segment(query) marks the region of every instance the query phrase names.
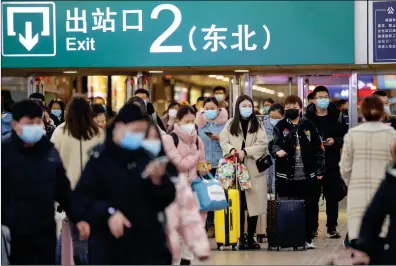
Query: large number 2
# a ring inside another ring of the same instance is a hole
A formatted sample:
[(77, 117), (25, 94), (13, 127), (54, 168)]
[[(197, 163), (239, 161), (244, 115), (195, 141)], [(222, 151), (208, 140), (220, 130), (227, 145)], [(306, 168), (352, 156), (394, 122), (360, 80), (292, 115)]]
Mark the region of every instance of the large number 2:
[(182, 20), (182, 16), (180, 10), (175, 6), (171, 4), (161, 4), (154, 8), (151, 14), (151, 19), (157, 19), (160, 12), (164, 10), (170, 10), (174, 15), (174, 20), (170, 27), (159, 36), (152, 44), (150, 48), (150, 53), (182, 53), (182, 46), (178, 45), (162, 46), (162, 43), (168, 39), (177, 29), (180, 25)]

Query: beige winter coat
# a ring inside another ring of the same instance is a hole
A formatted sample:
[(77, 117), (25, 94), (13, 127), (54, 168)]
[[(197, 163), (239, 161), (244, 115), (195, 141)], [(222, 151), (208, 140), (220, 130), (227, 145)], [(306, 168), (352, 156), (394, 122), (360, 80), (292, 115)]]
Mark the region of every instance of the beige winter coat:
[[(245, 150), (247, 154), (245, 156), (244, 163), (248, 170), (252, 185), (252, 189), (246, 190), (246, 198), (249, 216), (255, 216), (267, 213), (267, 187), (266, 180), (263, 173), (259, 173), (256, 164), (256, 160), (266, 153), (268, 144), (266, 134), (263, 126), (260, 122), (259, 130), (255, 133), (251, 134), (248, 132), (246, 137)], [(231, 118), (225, 126), (223, 130), (220, 134), (220, 145), (224, 155), (229, 154), (232, 149), (241, 150), (244, 139), (241, 126), (241, 132), (238, 137), (232, 135), (229, 131), (230, 124), (232, 120)]]
[(349, 130), (344, 139), (344, 144), (340, 164), (340, 170), (343, 178), (348, 186), (347, 205), (348, 227), (349, 240), (358, 238), (362, 218), (368, 205), (371, 201), (381, 182), (384, 178), (387, 164), (392, 161), (390, 149), (392, 143), (396, 138), (396, 131), (388, 125), (380, 122), (366, 122)]
[(81, 168), (83, 169), (89, 158), (88, 152), (93, 148), (99, 144), (104, 142), (105, 135), (104, 131), (100, 129), (100, 133), (89, 140), (85, 140), (81, 141), (81, 147), (80, 144), (80, 140), (73, 137), (66, 132), (64, 132), (64, 127), (65, 123), (63, 123), (57, 127), (52, 136), (51, 140), (54, 144), (59, 153), (65, 169), (66, 170), (66, 174), (70, 181), (72, 189), (74, 189), (78, 182), (81, 175)]

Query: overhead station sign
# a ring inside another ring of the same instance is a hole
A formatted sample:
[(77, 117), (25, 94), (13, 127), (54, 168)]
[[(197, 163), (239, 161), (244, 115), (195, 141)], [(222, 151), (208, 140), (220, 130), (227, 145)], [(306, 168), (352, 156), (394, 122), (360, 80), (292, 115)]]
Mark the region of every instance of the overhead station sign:
[(373, 61), (377, 63), (378, 62), (396, 62), (396, 2), (392, 1), (387, 1), (383, 2), (373, 2)]
[(2, 3), (2, 59), (4, 68), (75, 67), (147, 67), (170, 66), (287, 65), (316, 64), (354, 64), (354, 33), (353, 4), (348, 1), (229, 1), (177, 1), (173, 2), (137, 1), (69, 1), (37, 2), (6, 2)]

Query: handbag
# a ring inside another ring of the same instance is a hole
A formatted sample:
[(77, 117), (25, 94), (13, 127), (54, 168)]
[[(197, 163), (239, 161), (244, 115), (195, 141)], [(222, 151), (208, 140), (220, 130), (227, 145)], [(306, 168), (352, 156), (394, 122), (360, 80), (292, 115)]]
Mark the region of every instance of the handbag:
[(207, 178), (202, 177), (193, 181), (192, 184), (192, 189), (199, 203), (200, 211), (211, 211), (222, 210), (228, 207), (228, 202), (226, 198), (225, 193), (221, 184), (219, 180), (217, 180), (213, 177), (211, 173), (208, 173)]
[(337, 189), (336, 194), (338, 202), (342, 201), (347, 195), (348, 189), (348, 188), (344, 181), (340, 176), (339, 178), (338, 191)]
[(256, 165), (259, 172), (260, 173), (265, 171), (270, 167), (273, 165), (272, 159), (271, 155), (267, 154), (262, 156), (258, 159), (256, 161)]

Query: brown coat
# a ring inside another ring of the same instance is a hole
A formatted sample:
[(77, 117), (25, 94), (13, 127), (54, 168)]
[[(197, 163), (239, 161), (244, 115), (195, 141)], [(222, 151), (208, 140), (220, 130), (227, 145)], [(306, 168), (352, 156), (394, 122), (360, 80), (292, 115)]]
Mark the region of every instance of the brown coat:
[[(245, 156), (244, 163), (248, 170), (252, 185), (252, 189), (246, 190), (246, 198), (249, 216), (253, 216), (265, 214), (267, 210), (267, 187), (266, 180), (263, 173), (259, 173), (256, 164), (256, 160), (266, 153), (268, 144), (266, 133), (262, 124), (260, 123), (259, 130), (254, 134), (247, 133), (245, 147), (247, 155)], [(232, 120), (231, 118), (225, 126), (223, 130), (220, 134), (220, 145), (225, 156), (230, 153), (231, 149), (241, 150), (243, 141), (243, 134), (239, 134), (239, 136), (234, 136), (229, 132), (230, 124)]]
[(390, 149), (391, 145), (396, 139), (396, 131), (388, 125), (378, 122), (367, 122), (349, 130), (344, 139), (344, 144), (340, 164), (340, 168), (341, 174), (348, 186), (347, 206), (348, 224), (348, 233), (351, 240), (357, 238), (364, 213), (385, 176), (386, 167), (392, 160)]

